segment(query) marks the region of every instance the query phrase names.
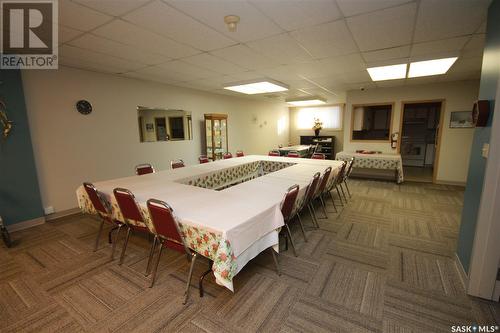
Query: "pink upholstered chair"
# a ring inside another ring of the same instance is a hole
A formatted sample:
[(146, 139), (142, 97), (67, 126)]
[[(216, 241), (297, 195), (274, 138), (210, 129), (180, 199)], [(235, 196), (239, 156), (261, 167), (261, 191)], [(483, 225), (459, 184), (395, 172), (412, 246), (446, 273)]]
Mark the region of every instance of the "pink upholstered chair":
[(206, 155), (203, 155), (199, 156), (199, 163), (201, 164), (208, 163), (209, 161), (208, 157)]
[(325, 154), (321, 153), (314, 153), (311, 157), (311, 159), (319, 159), (323, 160), (326, 159)]
[(189, 290), (193, 272), (193, 268), (197, 257), (197, 253), (187, 247), (184, 239), (181, 234), (178, 223), (173, 213), (173, 209), (166, 203), (162, 201), (154, 199), (147, 200), (147, 204), (152, 224), (155, 229), (149, 230), (155, 235), (155, 239), (159, 244), (159, 251), (153, 270), (150, 287), (153, 287), (156, 277), (158, 265), (161, 258), (163, 248), (167, 248), (181, 253), (185, 253), (191, 262), (186, 287), (184, 300), (183, 304), (186, 304), (189, 294)]
[[(123, 263), (128, 242), (132, 231), (136, 232), (149, 233), (149, 230), (146, 226), (144, 218), (140, 208), (133, 194), (128, 189), (120, 188), (115, 188), (113, 191), (114, 195), (119, 207), (124, 220), (124, 222), (128, 229), (126, 238), (122, 250), (120, 258), (119, 265)], [(156, 244), (154, 241), (151, 247), (146, 271), (146, 275), (149, 275), (149, 271), (154, 248)]]
[(346, 167), (346, 171), (344, 173), (342, 180), (339, 184), (340, 188), (341, 187), (344, 198), (346, 201), (347, 203), (347, 197), (345, 196), (345, 192), (343, 192), (342, 183), (345, 185), (349, 198), (351, 198), (351, 194), (347, 183), (347, 180), (352, 172), (353, 166), (355, 159), (355, 157), (352, 157), (347, 163)]
[(314, 225), (319, 228), (319, 226), (312, 204), (316, 191), (321, 175), (318, 171), (313, 176), (313, 177), (308, 186), (304, 201), (303, 207), (308, 207), (308, 210)]
[(233, 157), (233, 155), (229, 152), (227, 152), (223, 154), (223, 159), (229, 159)]
[(298, 158), (300, 158), (300, 154), (296, 151), (290, 151), (287, 153), (287, 157)]
[(240, 150), (238, 151), (236, 151), (236, 157), (243, 157), (244, 156), (244, 152)]
[(136, 175), (142, 175), (156, 172), (151, 164), (144, 163), (146, 164), (141, 164), (136, 166), (135, 169)]
[[(343, 161), (339, 171), (335, 176), (334, 180), (330, 183), (325, 192), (328, 193), (334, 206), (336, 211), (338, 211), (337, 210), (334, 198), (331, 192), (335, 187), (337, 194), (339, 198), (340, 204), (342, 206), (344, 205), (343, 202), (341, 193), (339, 189), (339, 185), (343, 180), (347, 171), (347, 162)], [(347, 204), (347, 199), (346, 202)]]
[[(84, 181), (83, 185), (86, 192), (94, 208), (101, 219), (101, 223), (99, 229), (95, 243), (94, 252), (97, 251), (98, 246), (103, 227), (105, 222), (114, 225), (114, 226), (110, 231), (108, 236), (109, 242), (112, 242), (112, 247), (111, 260), (115, 259), (114, 258), (114, 254), (116, 246), (120, 231), (125, 224), (112, 218), (111, 209), (108, 202), (104, 199), (94, 186), (93, 184)], [(115, 236), (113, 241), (111, 240), (112, 232), (116, 230)]]
[(289, 223), (293, 217), (292, 213), (293, 213), (299, 191), (299, 185), (296, 184), (288, 188), (283, 200), (281, 204), (281, 210), (284, 220), (286, 232), (285, 236), (289, 239), (291, 244), (294, 255), (297, 256), (296, 251), (291, 232), (289, 227)]
[(269, 150), (268, 156), (280, 156), (280, 151), (278, 150), (271, 150), (270, 152)]
[[(325, 217), (326, 218), (328, 218), (328, 213), (327, 215), (326, 206), (323, 197), (326, 187), (330, 178), (330, 176), (332, 169), (331, 167), (327, 167), (324, 172), (322, 176), (315, 194), (313, 200), (318, 199), (319, 199), (321, 206), (322, 206)], [(334, 205), (335, 209), (336, 211), (336, 207)]]
[(171, 169), (175, 169), (185, 167), (185, 165), (182, 159), (177, 159), (179, 160), (172, 160), (170, 164), (171, 164)]

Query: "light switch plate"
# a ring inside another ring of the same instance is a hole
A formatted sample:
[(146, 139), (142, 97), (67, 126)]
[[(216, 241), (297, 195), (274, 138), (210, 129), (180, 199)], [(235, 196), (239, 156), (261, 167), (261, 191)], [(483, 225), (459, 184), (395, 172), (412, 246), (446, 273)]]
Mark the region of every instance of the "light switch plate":
[(45, 207), (44, 210), (45, 215), (53, 214), (55, 211), (53, 207), (51, 206), (47, 206), (49, 207)]
[(481, 154), (483, 158), (488, 158), (489, 152), (489, 143), (484, 143), (483, 145)]

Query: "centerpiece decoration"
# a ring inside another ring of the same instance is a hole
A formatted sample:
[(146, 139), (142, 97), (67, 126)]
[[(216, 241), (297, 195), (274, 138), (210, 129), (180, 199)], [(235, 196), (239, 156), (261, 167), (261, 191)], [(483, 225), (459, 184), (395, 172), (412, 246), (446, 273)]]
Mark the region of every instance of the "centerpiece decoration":
[(323, 127), (322, 126), (323, 124), (319, 118), (314, 118), (314, 126), (312, 128), (314, 131), (316, 137), (318, 137), (320, 133), (320, 131)]

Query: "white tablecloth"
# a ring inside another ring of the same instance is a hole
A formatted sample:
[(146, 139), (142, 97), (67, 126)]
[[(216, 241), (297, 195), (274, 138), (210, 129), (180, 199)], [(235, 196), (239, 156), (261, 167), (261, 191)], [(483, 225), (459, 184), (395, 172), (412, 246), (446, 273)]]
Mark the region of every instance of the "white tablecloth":
[(353, 157), (355, 158), (353, 167), (364, 168), (384, 169), (389, 170), (395, 170), (396, 174), (396, 182), (401, 184), (404, 180), (401, 154), (365, 154), (350, 152), (345, 152), (344, 151), (337, 153), (336, 160), (347, 161)]

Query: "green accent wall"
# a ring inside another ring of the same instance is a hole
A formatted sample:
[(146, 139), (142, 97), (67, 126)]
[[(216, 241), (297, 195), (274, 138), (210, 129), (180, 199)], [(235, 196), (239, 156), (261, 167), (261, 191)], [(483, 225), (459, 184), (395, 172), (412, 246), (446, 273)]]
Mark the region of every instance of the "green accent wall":
[(26, 109), (21, 74), (19, 70), (0, 70), (0, 97), (6, 104), (8, 117), (14, 124), (10, 136), (5, 140), (0, 137), (0, 213), (6, 225), (10, 225), (44, 216), (39, 188)]
[[(457, 249), (457, 254), (466, 272), (468, 272), (470, 266), (470, 262), (478, 215), (486, 165), (486, 159), (481, 156), (481, 150), (484, 144), (490, 141), (492, 117), (492, 111), (487, 126), (483, 128), (475, 128), (474, 137), (471, 152), (467, 182), (464, 198), (464, 204)], [(489, 7), (488, 14), (486, 39), (481, 76), (479, 99), (490, 101), (490, 108), (493, 112), (495, 100), (494, 100), (499, 82), (500, 64), (500, 0), (494, 0)]]

